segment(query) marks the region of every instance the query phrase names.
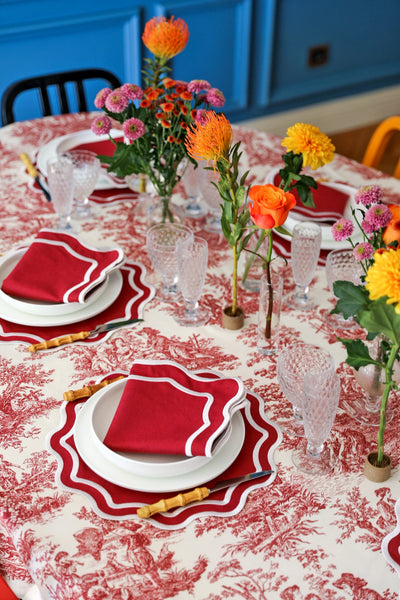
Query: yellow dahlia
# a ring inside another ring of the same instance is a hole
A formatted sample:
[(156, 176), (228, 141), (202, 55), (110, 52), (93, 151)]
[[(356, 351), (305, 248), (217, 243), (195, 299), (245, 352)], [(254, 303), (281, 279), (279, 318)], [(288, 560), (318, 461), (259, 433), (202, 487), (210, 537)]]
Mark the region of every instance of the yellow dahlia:
[(188, 25), (181, 19), (172, 17), (168, 20), (164, 17), (154, 17), (146, 23), (142, 39), (144, 44), (155, 56), (165, 60), (168, 60), (181, 52), (185, 47), (188, 41), (189, 35)]
[(400, 314), (400, 249), (393, 249), (391, 248), (382, 252), (375, 252), (374, 257), (374, 262), (367, 272), (365, 279), (368, 292), (371, 300), (376, 300), (381, 297), (388, 296), (387, 304), (396, 304), (395, 309), (396, 314)]
[(322, 133), (316, 126), (302, 123), (297, 123), (287, 129), (287, 136), (282, 141), (282, 146), (286, 147), (288, 151), (292, 151), (297, 154), (301, 153), (303, 156), (303, 166), (309, 166), (314, 170), (332, 161), (334, 157), (335, 148), (329, 137)]
[(230, 123), (226, 117), (222, 114), (216, 114), (212, 110), (202, 116), (202, 121), (194, 123), (188, 131), (185, 143), (188, 154), (193, 158), (197, 160), (211, 160), (215, 163), (222, 158), (228, 161), (230, 148), (232, 141), (232, 128)]

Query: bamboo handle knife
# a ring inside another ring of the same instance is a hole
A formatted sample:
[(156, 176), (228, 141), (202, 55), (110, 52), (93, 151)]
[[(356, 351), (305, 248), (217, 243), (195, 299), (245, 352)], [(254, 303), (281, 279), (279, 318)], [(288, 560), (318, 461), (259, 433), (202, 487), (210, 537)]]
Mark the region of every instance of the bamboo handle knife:
[(104, 387), (121, 379), (125, 379), (125, 375), (121, 375), (111, 380), (105, 380), (98, 384), (89, 385), (82, 388), (78, 390), (71, 390), (64, 392), (63, 397), (64, 401), (70, 402), (89, 397)]
[(57, 347), (64, 344), (68, 344), (79, 340), (83, 340), (90, 336), (90, 332), (86, 331), (83, 331), (75, 334), (71, 334), (38, 343), (30, 345), (28, 349), (31, 353), (41, 350), (47, 349), (53, 347)]
[(206, 487), (198, 487), (191, 491), (186, 493), (181, 493), (169, 499), (163, 499), (151, 505), (144, 506), (138, 509), (137, 513), (140, 518), (147, 518), (159, 512), (166, 512), (175, 507), (184, 506), (189, 503), (196, 501), (199, 501), (209, 496), (210, 490)]

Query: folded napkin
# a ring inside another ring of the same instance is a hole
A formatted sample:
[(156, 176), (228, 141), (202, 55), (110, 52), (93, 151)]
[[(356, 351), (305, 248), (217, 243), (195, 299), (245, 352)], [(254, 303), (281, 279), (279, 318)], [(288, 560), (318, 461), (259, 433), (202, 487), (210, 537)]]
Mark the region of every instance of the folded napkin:
[[(303, 205), (299, 198), (296, 190), (292, 191), (297, 201), (296, 206), (292, 209), (291, 214), (299, 216), (299, 220), (313, 220), (321, 223), (332, 224), (342, 217), (350, 200), (350, 193), (339, 189), (333, 184), (326, 184), (322, 182), (318, 182), (318, 188), (315, 190), (311, 189), (315, 207), (308, 207)], [(273, 177), (273, 184), (279, 186), (281, 179), (278, 172)]]
[(120, 267), (124, 261), (123, 251), (119, 248), (97, 249), (88, 245), (73, 235), (43, 228), (11, 272), (3, 281), (1, 288), (3, 292), (11, 296), (43, 302), (64, 303), (78, 302), (84, 303), (89, 292), (106, 278), (110, 271)]
[(246, 404), (245, 391), (242, 381), (237, 378), (219, 378), (210, 371), (208, 376), (200, 376), (171, 361), (135, 361), (130, 371), (121, 399), (103, 442), (109, 448), (117, 451), (162, 454), (194, 456), (213, 456), (227, 439), (230, 431), (232, 415)]

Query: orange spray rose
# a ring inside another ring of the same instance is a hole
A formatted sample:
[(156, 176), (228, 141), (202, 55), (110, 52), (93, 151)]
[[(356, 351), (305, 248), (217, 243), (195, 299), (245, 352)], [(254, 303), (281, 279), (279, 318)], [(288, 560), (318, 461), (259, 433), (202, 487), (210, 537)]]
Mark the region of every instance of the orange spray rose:
[(293, 194), (289, 192), (284, 192), (282, 189), (270, 184), (264, 185), (256, 185), (251, 187), (249, 191), (249, 196), (252, 201), (250, 208), (250, 215), (253, 222), (262, 229), (267, 230), (283, 225), (287, 218), (290, 210), (296, 205), (296, 200)]

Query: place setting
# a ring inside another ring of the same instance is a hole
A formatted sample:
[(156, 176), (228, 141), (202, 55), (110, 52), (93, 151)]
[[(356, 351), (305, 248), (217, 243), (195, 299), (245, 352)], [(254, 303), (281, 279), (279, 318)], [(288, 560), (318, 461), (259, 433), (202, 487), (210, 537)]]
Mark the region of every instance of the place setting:
[[(296, 225), (304, 221), (319, 224), (321, 231), (320, 256), (318, 262), (319, 266), (324, 266), (328, 255), (330, 251), (347, 247), (345, 242), (335, 240), (332, 236), (332, 226), (339, 218), (351, 218), (351, 210), (356, 206), (355, 197), (357, 189), (347, 184), (334, 181), (318, 181), (317, 188), (311, 190), (315, 207), (305, 205), (300, 201), (296, 189), (291, 190), (297, 201), (296, 206), (291, 210), (285, 222), (285, 227), (291, 235)], [(276, 232), (274, 243), (274, 251), (285, 258), (290, 259), (291, 237), (280, 232)], [(278, 168), (271, 171), (268, 176), (266, 182), (279, 186), (281, 179)], [(361, 241), (361, 237), (356, 232), (353, 238), (354, 243)]]
[[(0, 257), (0, 341), (21, 341), (34, 345), (28, 349), (33, 352), (78, 340), (85, 343), (97, 342), (110, 336), (113, 329), (142, 320), (144, 307), (154, 296), (154, 288), (146, 282), (146, 270), (140, 263), (127, 262), (122, 249), (118, 247), (98, 248), (91, 246), (75, 235), (67, 232), (43, 228), (29, 245), (18, 247)], [(59, 338), (67, 338), (60, 343)]]
[[(232, 516), (242, 509), (251, 490), (271, 485), (278, 474), (273, 453), (283, 438), (280, 429), (265, 416), (263, 401), (257, 395), (246, 390), (240, 378), (224, 376), (216, 371), (205, 369), (191, 371), (171, 360), (135, 360), (129, 372), (117, 371), (105, 375), (106, 384), (88, 398), (62, 402), (60, 425), (47, 437), (47, 448), (56, 456), (58, 464), (56, 479), (59, 486), (70, 491), (76, 491), (89, 497), (94, 511), (102, 517), (111, 519), (150, 518), (149, 522), (161, 528), (181, 528), (200, 516)], [(69, 391), (63, 398), (75, 398)]]
[[(115, 148), (108, 135), (96, 135), (89, 129), (68, 134), (53, 139), (39, 149), (36, 159), (36, 166), (43, 178), (48, 179), (49, 163), (63, 155), (75, 157), (75, 161), (82, 156), (91, 156), (95, 158), (102, 155), (111, 157)], [(139, 191), (139, 184), (136, 185), (136, 178), (120, 179), (107, 171), (107, 166), (98, 159), (99, 172), (96, 181), (89, 193), (90, 206), (101, 206), (114, 204), (120, 202), (138, 200), (140, 196)], [(118, 130), (111, 130), (111, 134), (116, 141), (122, 140), (122, 132)], [(38, 187), (36, 181), (34, 186)]]

